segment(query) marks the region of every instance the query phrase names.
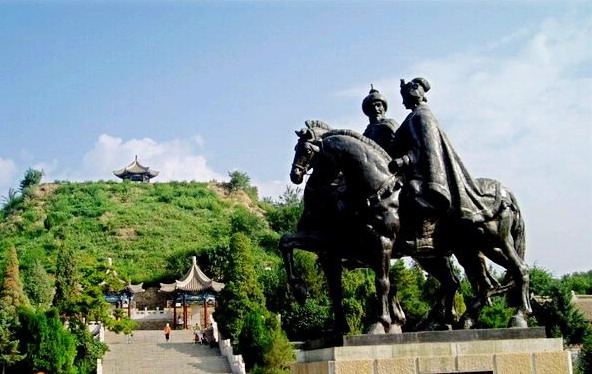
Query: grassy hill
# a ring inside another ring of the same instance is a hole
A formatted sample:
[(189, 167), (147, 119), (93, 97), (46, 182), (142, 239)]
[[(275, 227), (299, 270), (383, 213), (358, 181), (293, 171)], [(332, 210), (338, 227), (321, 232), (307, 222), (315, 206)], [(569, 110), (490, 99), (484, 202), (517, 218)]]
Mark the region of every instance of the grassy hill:
[(242, 189), (231, 193), (223, 186), (215, 183), (178, 182), (147, 184), (123, 182), (90, 182), (78, 183), (64, 182), (34, 186), (18, 204), (11, 204), (9, 211), (5, 208), (0, 219), (0, 254), (4, 254), (7, 248), (14, 245), (18, 251), (21, 268), (27, 269), (35, 259), (40, 259), (51, 274), (55, 269), (55, 256), (60, 245), (74, 249), (80, 266), (93, 266), (105, 262), (107, 257), (113, 258), (115, 267), (121, 276), (134, 282), (148, 282), (169, 281), (181, 275), (190, 265), (190, 255), (200, 256), (206, 263), (212, 259), (218, 248), (226, 246), (232, 233), (238, 231), (247, 231), (257, 244), (256, 249), (261, 264), (279, 262), (279, 257), (273, 252), (278, 235), (270, 229), (262, 209)]

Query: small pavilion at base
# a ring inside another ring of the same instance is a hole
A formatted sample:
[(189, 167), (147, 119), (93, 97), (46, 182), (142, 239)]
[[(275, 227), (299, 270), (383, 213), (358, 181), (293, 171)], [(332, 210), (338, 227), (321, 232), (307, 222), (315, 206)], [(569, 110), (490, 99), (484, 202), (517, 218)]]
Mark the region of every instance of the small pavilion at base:
[[(131, 305), (134, 298), (135, 294), (145, 292), (145, 290), (143, 287), (143, 283), (135, 284), (127, 283), (119, 277), (116, 271), (112, 269), (112, 258), (107, 258), (108, 269), (106, 271), (106, 275), (114, 278), (117, 283), (126, 284), (124, 288), (117, 292), (114, 292), (110, 290), (106, 290), (105, 294), (105, 298), (107, 302), (111, 303), (115, 303), (119, 307), (123, 307), (125, 300), (127, 303), (127, 314), (131, 319)], [(107, 286), (107, 282), (104, 281), (100, 283), (103, 287)]]
[(176, 303), (178, 299), (181, 299), (182, 305), (183, 328), (187, 330), (188, 326), (187, 295), (203, 295), (204, 315), (204, 329), (208, 324), (208, 314), (207, 309), (208, 305), (206, 292), (219, 292), (224, 288), (224, 284), (219, 282), (214, 281), (205, 275), (201, 269), (197, 265), (196, 257), (192, 255), (192, 266), (181, 280), (176, 280), (175, 283), (168, 284), (160, 283), (160, 288), (159, 292), (173, 293), (173, 323), (176, 324), (177, 318)]

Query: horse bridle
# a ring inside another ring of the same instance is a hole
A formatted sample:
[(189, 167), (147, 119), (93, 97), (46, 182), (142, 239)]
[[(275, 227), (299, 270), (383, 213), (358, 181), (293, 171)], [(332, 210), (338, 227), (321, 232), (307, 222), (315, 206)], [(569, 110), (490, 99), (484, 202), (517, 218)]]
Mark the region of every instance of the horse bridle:
[[(311, 139), (307, 139), (305, 142), (309, 144), (312, 147), (315, 154), (319, 153), (322, 149), (323, 148), (323, 144), (322, 139), (316, 137), (316, 134), (313, 132), (310, 133), (314, 136)], [(295, 162), (293, 163), (292, 164), (292, 168), (296, 168), (298, 170), (302, 172), (302, 174), (307, 175), (308, 172), (310, 168), (310, 165), (302, 165)], [(315, 140), (319, 140), (319, 145), (313, 144), (310, 142)]]

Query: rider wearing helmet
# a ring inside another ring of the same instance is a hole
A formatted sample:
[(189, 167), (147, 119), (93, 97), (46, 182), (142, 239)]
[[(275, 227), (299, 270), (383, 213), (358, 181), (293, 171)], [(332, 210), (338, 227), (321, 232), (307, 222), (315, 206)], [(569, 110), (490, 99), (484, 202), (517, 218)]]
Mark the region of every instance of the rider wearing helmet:
[(388, 106), (386, 99), (382, 94), (372, 86), (370, 92), (364, 99), (362, 103), (362, 109), (364, 113), (369, 119), (369, 123), (363, 134), (365, 136), (375, 141), (392, 156), (391, 151), (393, 148), (393, 144), (395, 137), (395, 133), (399, 125), (394, 119), (386, 118), (385, 116)]
[(430, 84), (423, 78), (416, 78), (409, 82), (401, 81), (401, 93), (404, 106), (411, 111), (397, 131), (390, 153), (394, 158), (390, 165), (391, 172), (402, 172), (405, 177), (405, 184), (401, 202), (401, 234), (407, 245), (416, 251), (429, 250), (433, 249), (433, 238), (438, 235), (439, 221), (444, 215), (455, 219), (480, 223), (490, 219), (500, 208), (499, 191), (482, 191), (467, 171), (451, 144), (427, 105), (426, 93), (430, 90)]

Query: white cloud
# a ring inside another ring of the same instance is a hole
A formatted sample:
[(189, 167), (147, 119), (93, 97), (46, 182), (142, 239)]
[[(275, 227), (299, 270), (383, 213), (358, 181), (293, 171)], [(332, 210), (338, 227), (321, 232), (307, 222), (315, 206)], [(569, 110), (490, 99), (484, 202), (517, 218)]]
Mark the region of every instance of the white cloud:
[(17, 175), (17, 168), (14, 162), (10, 159), (4, 159), (0, 157), (0, 196), (6, 196), (10, 187), (16, 188), (17, 187), (14, 183)]
[[(468, 168), (475, 177), (486, 176), (499, 179), (516, 193), (526, 218), (527, 230), (527, 260), (553, 270), (558, 274), (592, 269), (592, 158), (592, 78), (590, 74), (592, 63), (592, 17), (569, 17), (559, 20), (547, 20), (536, 30), (523, 30), (503, 36), (479, 49), (430, 60), (419, 61), (399, 76), (388, 77), (378, 83), (382, 87), (398, 90), (400, 77), (411, 79), (419, 75), (427, 78), (433, 87), (429, 94), (429, 104)], [(515, 43), (514, 53), (509, 55), (496, 50), (496, 46), (504, 46)], [(400, 95), (396, 92), (391, 96), (391, 102), (397, 103)], [(352, 89), (340, 93), (347, 95)]]
[(412, 68), (409, 77), (425, 74), (434, 85), (432, 93), (434, 112), (449, 135), (466, 164), (475, 176), (490, 176), (501, 180), (516, 192), (527, 220), (528, 260), (561, 273), (592, 269), (592, 167), (592, 137), (591, 133), (592, 113), (592, 78), (588, 72), (582, 75), (582, 66), (592, 66), (592, 52), (591, 46), (592, 20), (588, 17), (582, 20), (567, 19), (562, 22), (551, 20), (544, 23), (528, 40), (518, 54), (500, 58), (484, 57), (477, 52), (456, 55), (447, 58), (421, 62)]
[(174, 180), (194, 180), (198, 181), (225, 180), (227, 177), (212, 170), (207, 164), (206, 158), (198, 153), (196, 149), (199, 145), (196, 138), (185, 140), (176, 139), (163, 142), (158, 142), (150, 138), (125, 140), (104, 134), (99, 136), (92, 149), (83, 156), (80, 168), (74, 171), (59, 170), (57, 162), (42, 165), (47, 175), (46, 180), (60, 179), (79, 180), (97, 180), (116, 179), (112, 172), (129, 164), (137, 156), (140, 163), (153, 169), (159, 171), (159, 175), (153, 180), (163, 182)]

